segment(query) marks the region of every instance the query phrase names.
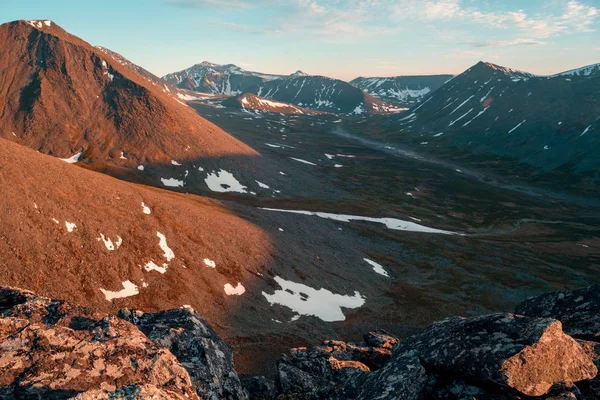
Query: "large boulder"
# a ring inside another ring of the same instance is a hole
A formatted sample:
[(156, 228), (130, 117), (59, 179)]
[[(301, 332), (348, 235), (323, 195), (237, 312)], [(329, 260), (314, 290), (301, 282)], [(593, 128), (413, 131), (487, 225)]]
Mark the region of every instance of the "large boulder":
[(139, 311), (124, 309), (119, 311), (118, 316), (130, 322), (136, 326), (153, 342), (170, 350), (184, 366), (189, 373), (197, 392), (203, 399), (216, 400), (227, 399), (234, 400), (247, 399), (247, 395), (234, 368), (232, 349), (223, 342), (209, 324), (189, 307), (182, 308), (156, 313), (144, 313)]
[(106, 317), (83, 331), (61, 326), (51, 326), (41, 323), (32, 323), (26, 319), (7, 317), (0, 320), (0, 397), (21, 399), (56, 398), (67, 398), (87, 391), (99, 389), (111, 391), (127, 385), (149, 384), (190, 399), (199, 399), (192, 385), (189, 374), (170, 351), (154, 344), (133, 325), (115, 317)]
[[(465, 378), (484, 384), (502, 385), (527, 396), (541, 396), (547, 394), (557, 384), (571, 384), (578, 381), (592, 379), (597, 375), (597, 369), (589, 355), (575, 340), (565, 334), (559, 321), (546, 318), (531, 318), (510, 314), (493, 314), (472, 318), (450, 318), (433, 324), (420, 333), (400, 343), (396, 349), (394, 357), (389, 363), (366, 383), (370, 386), (397, 381), (399, 377), (406, 375), (406, 369), (419, 370), (421, 365), (429, 372), (438, 374), (444, 377)], [(376, 397), (369, 393), (374, 398), (387, 398), (382, 396)], [(391, 392), (398, 389), (389, 387)]]
[(596, 285), (581, 289), (569, 291), (563, 291), (550, 293), (528, 299), (518, 305), (515, 311), (517, 314), (524, 315), (531, 317), (547, 317), (557, 319), (562, 322), (565, 333), (576, 338), (587, 340), (600, 341), (600, 286)]

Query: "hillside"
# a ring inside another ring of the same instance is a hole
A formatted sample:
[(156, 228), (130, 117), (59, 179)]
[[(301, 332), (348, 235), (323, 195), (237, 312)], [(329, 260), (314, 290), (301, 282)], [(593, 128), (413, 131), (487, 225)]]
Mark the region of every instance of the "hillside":
[[(162, 79), (180, 88), (198, 92), (227, 95), (236, 96), (245, 92), (248, 87), (259, 84), (265, 81), (289, 77), (284, 75), (267, 74), (258, 72), (247, 71), (233, 64), (220, 65), (205, 61), (184, 70), (166, 75)], [(289, 76), (301, 76), (305, 75), (301, 70)]]
[[(428, 96), (420, 104), (401, 116), (390, 117), (385, 126), (386, 133), (385, 137), (397, 143), (410, 144), (421, 152), (439, 155), (486, 168), (498, 164), (498, 172), (519, 174), (524, 178), (548, 180), (561, 179), (568, 181), (574, 177), (586, 188), (592, 190), (596, 182), (600, 181), (598, 152), (600, 145), (600, 65), (594, 65), (549, 76), (541, 76), (481, 62), (456, 77)], [(507, 162), (513, 162), (509, 168)]]
[(301, 76), (292, 78), (272, 80), (250, 87), (246, 91), (262, 97), (311, 109), (340, 114), (360, 115), (369, 114), (385, 114), (399, 111), (397, 108), (383, 102), (344, 81), (321, 76)]
[(409, 108), (417, 104), (427, 96), (453, 77), (453, 75), (424, 75), (422, 76), (407, 76), (385, 77), (360, 77), (350, 81), (350, 84), (381, 100), (399, 107)]
[(238, 109), (249, 110), (261, 112), (268, 112), (272, 113), (289, 114), (316, 115), (323, 114), (322, 112), (301, 107), (295, 106), (291, 104), (274, 101), (251, 94), (247, 93), (235, 97), (231, 97), (221, 102), (222, 106)]
[(179, 194), (125, 182), (69, 164), (10, 142), (0, 139), (0, 189), (3, 194), (3, 222), (0, 226), (0, 257), (3, 266), (0, 270), (0, 281), (5, 284), (32, 289), (49, 296), (59, 297), (96, 310), (110, 311), (114, 305), (136, 307), (147, 310), (161, 310), (189, 304), (198, 309), (217, 327), (228, 323), (226, 309), (235, 307), (235, 301), (227, 293), (227, 285), (249, 284), (256, 271), (260, 271), (268, 260), (270, 240), (261, 229), (234, 215), (218, 203), (201, 197)]

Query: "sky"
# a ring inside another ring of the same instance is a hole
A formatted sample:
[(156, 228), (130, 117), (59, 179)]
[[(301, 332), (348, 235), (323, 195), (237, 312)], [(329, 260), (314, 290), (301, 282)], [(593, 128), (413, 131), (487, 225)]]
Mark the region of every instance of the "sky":
[(50, 19), (68, 31), (93, 44), (110, 48), (159, 76), (184, 69), (201, 62), (233, 63), (245, 69), (267, 73), (288, 74), (301, 70), (314, 75), (323, 75), (348, 80), (361, 76), (423, 75), (443, 73), (458, 74), (481, 60), (538, 74), (549, 74), (600, 62), (600, 0), (254, 0), (105, 0), (98, 2), (75, 0), (0, 0), (0, 23), (21, 19)]

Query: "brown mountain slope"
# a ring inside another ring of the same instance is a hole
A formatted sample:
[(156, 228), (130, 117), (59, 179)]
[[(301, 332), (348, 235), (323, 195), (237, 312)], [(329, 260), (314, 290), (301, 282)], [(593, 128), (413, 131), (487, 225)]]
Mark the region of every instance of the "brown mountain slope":
[(173, 159), (197, 159), (237, 155), (255, 157), (257, 153), (222, 130), (199, 116), (172, 94), (167, 86), (159, 86), (80, 39), (68, 33), (50, 21), (18, 21), (0, 25), (0, 136), (48, 154), (65, 158), (83, 151), (80, 161), (120, 166), (132, 169), (147, 163), (170, 164)]
[[(69, 164), (10, 142), (0, 139), (0, 182), (2, 223), (0, 227), (0, 283), (36, 290), (48, 296), (58, 297), (99, 310), (110, 311), (115, 306), (130, 306), (145, 310), (167, 309), (190, 304), (218, 328), (228, 324), (227, 318), (241, 298), (225, 294), (225, 285), (252, 287), (253, 278), (270, 263), (271, 246), (269, 237), (259, 228), (227, 211), (217, 202), (194, 196), (175, 193), (125, 182)], [(131, 295), (109, 301), (110, 296)]]

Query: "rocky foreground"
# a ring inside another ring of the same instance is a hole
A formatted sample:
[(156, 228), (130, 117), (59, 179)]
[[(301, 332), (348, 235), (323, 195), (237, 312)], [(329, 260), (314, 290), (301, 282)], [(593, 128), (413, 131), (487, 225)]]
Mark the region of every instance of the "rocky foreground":
[(433, 324), (417, 335), (401, 340), (383, 331), (366, 333), (362, 344), (328, 340), (314, 348), (295, 348), (279, 360), (275, 380), (257, 376), (238, 376), (234, 368), (232, 352), (202, 317), (188, 307), (157, 313), (147, 313), (126, 309), (107, 316), (61, 301), (38, 296), (29, 291), (5, 287), (0, 289), (0, 399), (333, 399), (600, 399), (600, 380), (597, 376), (600, 359), (600, 286), (577, 290), (552, 293), (529, 299), (517, 306), (515, 314), (493, 314), (470, 318), (450, 318)]

